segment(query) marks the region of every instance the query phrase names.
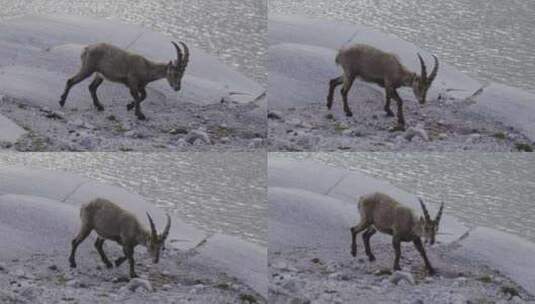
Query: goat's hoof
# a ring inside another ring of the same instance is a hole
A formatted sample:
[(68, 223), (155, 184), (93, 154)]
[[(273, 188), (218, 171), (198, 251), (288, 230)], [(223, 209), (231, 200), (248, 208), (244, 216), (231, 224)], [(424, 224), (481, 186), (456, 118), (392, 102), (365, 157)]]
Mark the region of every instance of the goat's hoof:
[(402, 270), (400, 266), (397, 266), (393, 267), (394, 271), (401, 271)]
[(369, 261), (372, 262), (376, 261), (376, 260), (375, 256), (371, 255), (373, 256), (369, 256)]
[(352, 117), (353, 116), (352, 112), (345, 112), (346, 116), (348, 117)]
[(70, 263), (70, 268), (75, 268), (78, 266), (74, 263)]
[(65, 104), (65, 101), (61, 101), (60, 99), (59, 104), (61, 108), (63, 108)]
[(134, 273), (135, 274), (130, 274), (130, 278), (132, 279), (140, 277), (138, 275)]
[(432, 276), (436, 275), (436, 271), (433, 269), (428, 269), (428, 273), (431, 277)]
[(127, 103), (126, 109), (127, 107), (127, 111), (129, 111), (133, 109), (135, 105), (134, 103), (129, 103), (128, 105)]
[(394, 117), (394, 113), (390, 111), (391, 112), (386, 111), (386, 116), (389, 117)]
[(111, 263), (107, 263), (106, 266), (107, 269), (109, 269), (113, 268), (113, 264)]
[(405, 127), (406, 126), (402, 125), (399, 124), (395, 126), (390, 128), (389, 131), (390, 132), (394, 132), (405, 131)]
[(146, 120), (146, 118), (144, 114), (140, 113), (138, 114), (136, 114), (136, 115), (139, 121), (140, 120)]
[(104, 107), (102, 106), (96, 106), (97, 111), (101, 112), (104, 111)]

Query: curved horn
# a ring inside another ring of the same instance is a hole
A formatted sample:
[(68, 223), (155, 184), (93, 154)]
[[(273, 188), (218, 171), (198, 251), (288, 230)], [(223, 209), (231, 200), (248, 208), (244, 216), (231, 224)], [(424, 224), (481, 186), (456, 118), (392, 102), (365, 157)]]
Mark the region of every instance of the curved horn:
[(426, 207), (422, 199), (420, 198), (418, 198), (419, 201), (423, 211), (425, 218), (426, 221), (431, 221), (431, 219), (427, 209), (426, 208)]
[(189, 56), (190, 54), (189, 49), (185, 43), (181, 42), (180, 43), (184, 49), (184, 53), (183, 62), (181, 63), (183, 67), (186, 67), (189, 61)]
[(180, 48), (174, 41), (170, 42), (173, 44), (176, 50), (177, 56), (177, 61), (175, 62), (179, 63), (177, 62), (182, 62), (183, 58), (182, 50)]
[(435, 65), (432, 71), (427, 80), (430, 85), (434, 80), (436, 77), (438, 73), (439, 63), (438, 58), (434, 55), (432, 55), (434, 59), (435, 63)]
[(440, 221), (443, 211), (444, 203), (442, 202), (439, 210), (436, 216), (435, 221), (438, 224)]
[(146, 213), (150, 224), (151, 232), (151, 238), (154, 240), (158, 239), (157, 238), (157, 233), (156, 228), (152, 219), (149, 213), (148, 212)]
[(170, 229), (171, 223), (171, 219), (168, 213), (167, 215), (166, 213), (167, 221), (166, 225), (160, 237), (160, 238), (163, 242), (168, 236)]
[(418, 58), (421, 66), (421, 79), (425, 82), (427, 82), (427, 78), (426, 67), (425, 63), (423, 59), (419, 53), (417, 53)]

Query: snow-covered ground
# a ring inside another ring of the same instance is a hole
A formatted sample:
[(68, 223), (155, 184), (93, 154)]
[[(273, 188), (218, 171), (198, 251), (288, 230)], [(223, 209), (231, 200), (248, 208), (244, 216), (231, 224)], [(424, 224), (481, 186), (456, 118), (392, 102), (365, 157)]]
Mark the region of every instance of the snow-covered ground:
[[(270, 204), (269, 227), (270, 244), (268, 258), (270, 277), (269, 294), (270, 300), (279, 303), (473, 303), (516, 303), (535, 302), (535, 269), (530, 261), (535, 251), (535, 244), (508, 234), (481, 227), (469, 228), (448, 214), (447, 206), (442, 220), (437, 245), (425, 247), (431, 262), (439, 274), (432, 277), (426, 276), (422, 259), (411, 244), (403, 244), (402, 249), (401, 272), (392, 273), (393, 251), (390, 236), (378, 234), (371, 240), (371, 247), (378, 260), (371, 262), (365, 257), (361, 236), (357, 238), (357, 258), (350, 256), (350, 235), (349, 228), (359, 222), (356, 200), (360, 195), (376, 191), (384, 192), (419, 211), (415, 196), (384, 182), (357, 172), (328, 166), (312, 161), (299, 161), (280, 158), (269, 158), (268, 200)], [(438, 206), (429, 205), (430, 212), (435, 213)]]
[(535, 95), (517, 89), (497, 84), (484, 84), (458, 71), (445, 62), (441, 62), (438, 76), (428, 94), (426, 106), (419, 106), (410, 89), (400, 89), (399, 93), (404, 101), (404, 110), (408, 130), (403, 133), (389, 131), (395, 125), (395, 118), (386, 118), (384, 111), (384, 90), (376, 85), (356, 81), (348, 96), (354, 116), (347, 119), (342, 110), (341, 97), (337, 88), (332, 112), (325, 107), (329, 80), (342, 74), (334, 62), (335, 54), (340, 47), (354, 43), (365, 43), (396, 54), (409, 69), (419, 72), (419, 65), (416, 54), (420, 52), (431, 67), (432, 63), (431, 54), (406, 41), (364, 26), (311, 19), (299, 16), (271, 15), (268, 19), (269, 26), (268, 39), (269, 100), (268, 143), (270, 151), (292, 150), (427, 151), (454, 151), (465, 150), (488, 151), (508, 151), (529, 150), (535, 141)]
[[(147, 210), (153, 217), (158, 228), (166, 221), (162, 210), (145, 202), (143, 198), (113, 185), (102, 184), (73, 174), (16, 167), (9, 167), (0, 169), (0, 241), (2, 252), (0, 259), (0, 303), (59, 303), (63, 302), (94, 303), (96, 298), (102, 303), (113, 303), (120, 301), (131, 303), (144, 303), (148, 302), (169, 303), (188, 301), (195, 303), (220, 302), (245, 303), (264, 302), (267, 293), (266, 248), (237, 238), (217, 233), (210, 235), (173, 216), (171, 230), (167, 245), (159, 264), (153, 266), (142, 247), (136, 248), (137, 271), (141, 278), (149, 282), (151, 286), (147, 288), (142, 286), (133, 291), (136, 282), (128, 282), (127, 266), (108, 270), (103, 267), (98, 255), (93, 247), (94, 234), (83, 243), (77, 251), (78, 269), (69, 269), (67, 260), (71, 240), (79, 228), (79, 205), (97, 197), (104, 197), (117, 203), (143, 219)], [(109, 241), (104, 247), (110, 257), (120, 256), (121, 248)]]
[[(0, 112), (28, 132), (15, 140), (2, 136), (2, 146), (19, 150), (236, 150), (260, 149), (263, 145), (266, 125), (264, 88), (254, 81), (231, 69), (198, 48), (190, 47), (191, 58), (182, 83), (182, 90), (177, 93), (170, 89), (165, 79), (149, 84), (147, 91), (148, 96), (141, 107), (149, 121), (138, 121), (132, 112), (126, 112), (126, 105), (132, 98), (125, 86), (105, 81), (97, 93), (105, 108), (105, 112), (99, 112), (94, 109), (88, 89), (89, 79), (75, 86), (70, 93), (64, 108), (59, 107), (58, 101), (67, 80), (79, 70), (81, 49), (86, 45), (97, 42), (108, 42), (158, 61), (166, 62), (175, 58), (176, 54), (170, 41), (174, 39), (137, 26), (122, 24), (116, 21), (67, 16), (26, 16), (2, 22), (0, 37)], [(10, 128), (11, 133), (20, 135), (22, 130)]]

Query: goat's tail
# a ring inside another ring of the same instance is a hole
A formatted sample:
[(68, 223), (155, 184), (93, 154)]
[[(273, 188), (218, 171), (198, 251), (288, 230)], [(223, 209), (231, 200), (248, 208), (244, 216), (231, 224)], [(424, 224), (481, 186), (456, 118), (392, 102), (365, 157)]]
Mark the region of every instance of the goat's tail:
[(88, 50), (89, 47), (87, 45), (83, 50), (80, 57), (82, 62), (85, 62), (86, 58), (87, 58)]
[(340, 57), (341, 53), (339, 50), (335, 58), (335, 63), (338, 65), (340, 65)]

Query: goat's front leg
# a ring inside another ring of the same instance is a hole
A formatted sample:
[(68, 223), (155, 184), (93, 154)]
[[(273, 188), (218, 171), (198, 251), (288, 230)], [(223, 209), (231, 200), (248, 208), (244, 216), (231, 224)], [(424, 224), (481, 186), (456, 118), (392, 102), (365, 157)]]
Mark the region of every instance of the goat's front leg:
[(396, 90), (392, 90), (392, 97), (396, 100), (398, 108), (397, 111), (398, 124), (394, 129), (394, 131), (401, 131), (405, 130), (405, 122), (403, 112), (403, 102)]
[(413, 242), (416, 248), (424, 260), (424, 261), (426, 268), (430, 275), (434, 275), (435, 273), (435, 271), (431, 265), (426, 255), (426, 253), (423, 245), (420, 238), (416, 238)]
[(401, 268), (399, 264), (400, 260), (401, 252), (401, 241), (399, 237), (395, 235), (394, 234), (392, 242), (395, 252), (395, 257), (394, 262), (393, 269), (397, 271), (401, 270)]
[[(146, 92), (145, 88), (141, 88), (139, 89), (140, 97), (140, 102), (144, 101), (146, 97)], [(127, 105), (127, 111), (129, 111), (133, 109), (135, 106), (136, 102), (135, 100), (128, 104)]]
[(334, 92), (336, 87), (343, 83), (343, 76), (341, 76), (330, 80), (329, 83), (329, 90), (327, 98), (327, 106), (328, 110), (331, 110), (334, 96)]
[(135, 262), (133, 257), (134, 253), (134, 247), (130, 246), (125, 246), (127, 247), (124, 247), (125, 256), (127, 257), (129, 264), (129, 273), (131, 278), (135, 278), (139, 276), (135, 273)]
[(140, 94), (140, 93), (137, 88), (130, 88), (130, 92), (133, 98), (134, 98), (135, 106), (135, 114), (139, 120), (145, 120), (146, 118), (144, 114), (141, 111), (140, 105), (142, 100)]
[(97, 91), (98, 87), (102, 84), (103, 80), (103, 78), (97, 75), (94, 79), (89, 86), (89, 89), (94, 105), (98, 111), (102, 111), (105, 109), (104, 108), (100, 102), (97, 95)]
[(372, 262), (376, 260), (376, 259), (371, 250), (370, 243), (370, 239), (377, 231), (375, 228), (371, 227), (364, 232), (362, 236), (363, 238), (363, 243), (364, 241), (366, 255), (368, 256), (370, 262)]
[(355, 77), (350, 75), (345, 75), (344, 78), (343, 86), (341, 90), (342, 97), (343, 101), (343, 108), (345, 113), (347, 117), (351, 117), (353, 115), (349, 107), (348, 103), (348, 99), (347, 97), (353, 83), (355, 79)]

